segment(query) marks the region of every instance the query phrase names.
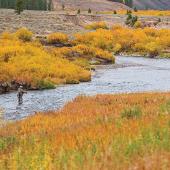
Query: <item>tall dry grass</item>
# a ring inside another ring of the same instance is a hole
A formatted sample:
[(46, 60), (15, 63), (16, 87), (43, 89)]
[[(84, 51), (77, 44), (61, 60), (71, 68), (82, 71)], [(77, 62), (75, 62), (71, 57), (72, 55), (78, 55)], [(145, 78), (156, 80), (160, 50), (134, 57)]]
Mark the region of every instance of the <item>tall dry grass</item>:
[(68, 103), (61, 111), (55, 112), (41, 113), (21, 121), (10, 124), (5, 127), (0, 129), (0, 169), (73, 169), (84, 169), (88, 170), (93, 169), (113, 169), (117, 170), (132, 169), (144, 169), (148, 170), (163, 169), (169, 169), (170, 167), (170, 114), (169, 109), (170, 93), (150, 93), (146, 94), (99, 95), (93, 97), (79, 96), (72, 102)]

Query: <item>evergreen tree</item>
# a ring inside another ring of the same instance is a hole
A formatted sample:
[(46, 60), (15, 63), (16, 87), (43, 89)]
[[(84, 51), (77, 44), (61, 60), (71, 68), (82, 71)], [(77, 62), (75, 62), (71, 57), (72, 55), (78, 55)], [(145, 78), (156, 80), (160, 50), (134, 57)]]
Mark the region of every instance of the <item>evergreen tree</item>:
[(92, 12), (90, 8), (88, 9), (88, 13), (91, 13)]
[[(21, 1), (17, 0), (0, 0), (0, 8), (15, 9), (16, 9), (19, 4), (19, 7), (21, 3), (22, 5), (21, 4), (22, 8), (22, 9), (33, 10), (47, 10), (47, 0), (22, 0), (22, 4)], [(50, 5), (50, 9), (53, 9), (53, 5), (52, 0), (51, 0)], [(22, 12), (21, 10), (20, 12)]]
[(78, 9), (77, 14), (80, 14), (81, 13), (80, 9)]
[(134, 8), (134, 12), (138, 12), (137, 8), (135, 6)]
[(17, 0), (16, 3), (16, 13), (20, 15), (23, 10), (23, 4), (24, 6), (23, 0)]
[(117, 14), (117, 12), (118, 11), (114, 10), (114, 14)]
[(66, 5), (62, 4), (62, 10), (65, 10), (65, 6)]
[(132, 11), (131, 10), (127, 10), (127, 15), (132, 14)]

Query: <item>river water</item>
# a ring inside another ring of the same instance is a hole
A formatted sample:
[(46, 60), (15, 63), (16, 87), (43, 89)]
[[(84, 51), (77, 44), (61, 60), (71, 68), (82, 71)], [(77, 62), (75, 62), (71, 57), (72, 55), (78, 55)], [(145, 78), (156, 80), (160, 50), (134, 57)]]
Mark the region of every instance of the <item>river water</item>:
[(60, 86), (55, 89), (51, 90), (37, 91), (29, 91), (24, 97), (24, 105), (17, 107), (17, 96), (16, 92), (0, 95), (0, 108), (3, 108), (3, 115), (4, 119), (9, 120), (17, 120), (22, 119), (33, 114), (39, 111), (44, 111), (55, 110), (61, 108), (66, 102), (70, 101), (79, 95), (86, 95), (105, 94), (112, 93), (110, 94), (121, 93), (143, 92), (148, 91), (170, 91), (170, 59), (152, 59), (137, 57), (121, 57), (117, 56), (116, 59), (116, 64), (114, 65), (99, 66), (96, 70), (91, 82), (83, 83), (76, 85), (66, 85)]

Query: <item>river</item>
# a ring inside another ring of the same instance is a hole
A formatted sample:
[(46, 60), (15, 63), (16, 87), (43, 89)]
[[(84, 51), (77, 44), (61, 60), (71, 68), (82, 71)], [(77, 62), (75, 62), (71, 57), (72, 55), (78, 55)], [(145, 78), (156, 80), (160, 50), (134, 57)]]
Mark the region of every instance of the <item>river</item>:
[(44, 111), (55, 110), (61, 108), (66, 103), (74, 98), (79, 95), (89, 95), (104, 94), (127, 93), (139, 92), (154, 91), (170, 91), (170, 59), (153, 59), (138, 57), (122, 57), (116, 56), (116, 64), (114, 65), (99, 66), (96, 70), (91, 82), (83, 83), (76, 85), (68, 85), (58, 86), (56, 89), (40, 91), (29, 91), (24, 97), (24, 104), (18, 108), (17, 103), (17, 96), (16, 92), (0, 95), (0, 108), (3, 108), (4, 113), (3, 116), (5, 120), (19, 120), (29, 116), (35, 114), (35, 112)]

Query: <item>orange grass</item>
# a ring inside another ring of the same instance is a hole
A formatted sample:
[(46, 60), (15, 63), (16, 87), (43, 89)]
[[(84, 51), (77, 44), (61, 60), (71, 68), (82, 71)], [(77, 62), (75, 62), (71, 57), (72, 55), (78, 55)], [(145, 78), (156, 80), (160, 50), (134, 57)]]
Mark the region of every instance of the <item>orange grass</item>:
[[(140, 94), (104, 95), (99, 95), (92, 97), (81, 96), (76, 98), (73, 102), (68, 103), (61, 111), (56, 112), (40, 113), (21, 121), (10, 124), (0, 129), (0, 169), (80, 169), (84, 169), (88, 170), (93, 169), (142, 169), (151, 170), (156, 168), (159, 169), (169, 169), (170, 167), (170, 115), (170, 93), (150, 93), (146, 94)], [(121, 115), (123, 111), (134, 107), (137, 106), (142, 110), (142, 117), (121, 118)]]

